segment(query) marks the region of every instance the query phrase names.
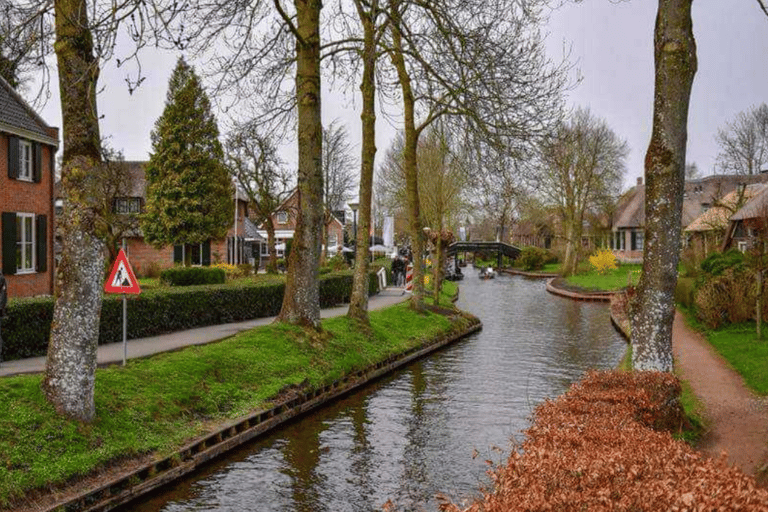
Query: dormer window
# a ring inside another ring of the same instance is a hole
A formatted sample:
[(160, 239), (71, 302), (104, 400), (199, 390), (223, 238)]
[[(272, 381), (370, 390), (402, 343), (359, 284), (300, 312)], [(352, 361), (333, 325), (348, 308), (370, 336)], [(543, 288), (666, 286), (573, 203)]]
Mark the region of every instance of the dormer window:
[(18, 179), (28, 181), (33, 181), (33, 147), (31, 142), (27, 140), (19, 140), (19, 160)]
[(279, 211), (281, 212), (277, 212), (277, 222), (280, 224), (286, 224), (288, 221), (288, 215), (286, 211)]
[(141, 198), (137, 197), (126, 197), (122, 198), (115, 198), (115, 204), (114, 211), (118, 214), (129, 214), (140, 213), (141, 209)]

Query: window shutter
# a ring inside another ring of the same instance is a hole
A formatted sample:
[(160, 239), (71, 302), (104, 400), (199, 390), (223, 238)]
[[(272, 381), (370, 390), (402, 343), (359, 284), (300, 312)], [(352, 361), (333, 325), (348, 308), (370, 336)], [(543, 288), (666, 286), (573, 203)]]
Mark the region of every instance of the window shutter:
[(8, 177), (12, 179), (17, 179), (19, 170), (19, 137), (9, 136), (8, 139)]
[(33, 177), (33, 181), (36, 183), (40, 183), (42, 178), (42, 147), (40, 143), (34, 142), (32, 146), (33, 150), (33, 161), (32, 163), (33, 167), (32, 171)]
[(16, 251), (17, 247), (16, 230), (16, 213), (12, 212), (2, 212), (2, 247), (3, 273), (9, 275), (16, 274)]
[(45, 215), (37, 215), (35, 220), (36, 222), (36, 236), (35, 240), (36, 248), (36, 268), (37, 272), (47, 272), (47, 243), (48, 239), (47, 232), (47, 219)]
[(51, 179), (55, 179), (55, 158), (56, 150), (54, 146), (48, 146), (49, 162), (49, 172)]
[(211, 262), (211, 247), (210, 240), (203, 243), (202, 250), (202, 266), (210, 266)]
[(173, 262), (176, 263), (183, 263), (183, 246), (181, 245), (174, 245), (173, 252)]
[(633, 230), (631, 233), (631, 250), (636, 250), (636, 232)]

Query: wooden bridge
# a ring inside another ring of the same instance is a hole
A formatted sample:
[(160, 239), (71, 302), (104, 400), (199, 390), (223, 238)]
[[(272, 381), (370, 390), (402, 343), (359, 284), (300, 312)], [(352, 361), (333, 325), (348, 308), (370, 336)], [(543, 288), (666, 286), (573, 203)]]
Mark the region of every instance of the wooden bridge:
[(501, 260), (502, 256), (506, 256), (515, 260), (519, 255), (521, 250), (515, 246), (500, 242), (475, 241), (469, 242), (458, 241), (449, 245), (447, 254), (454, 257), (457, 253), (468, 252), (474, 253), (477, 252), (497, 252), (497, 267), (501, 267)]

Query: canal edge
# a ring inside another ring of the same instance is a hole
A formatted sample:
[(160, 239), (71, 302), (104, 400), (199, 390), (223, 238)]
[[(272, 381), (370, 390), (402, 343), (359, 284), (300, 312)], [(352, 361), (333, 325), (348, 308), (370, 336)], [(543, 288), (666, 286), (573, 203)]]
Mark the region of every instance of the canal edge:
[(304, 391), (275, 405), (269, 409), (256, 411), (243, 417), (224, 423), (216, 431), (197, 438), (169, 455), (82, 492), (66, 500), (58, 502), (42, 510), (46, 512), (78, 511), (99, 512), (114, 509), (186, 475), (215, 458), (255, 438), (272, 430), (290, 420), (339, 398), (408, 364), (482, 329), (482, 324), (478, 318), (464, 312), (459, 313), (471, 322), (459, 331), (441, 334), (431, 340), (358, 371), (349, 374), (321, 388)]

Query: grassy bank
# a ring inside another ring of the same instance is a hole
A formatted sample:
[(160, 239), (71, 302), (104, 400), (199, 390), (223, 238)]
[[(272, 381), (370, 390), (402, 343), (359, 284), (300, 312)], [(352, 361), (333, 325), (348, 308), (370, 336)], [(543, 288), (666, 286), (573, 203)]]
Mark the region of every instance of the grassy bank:
[(623, 264), (614, 269), (609, 270), (602, 274), (593, 269), (570, 276), (566, 279), (568, 283), (592, 291), (615, 291), (626, 287), (630, 281), (633, 285), (637, 285), (642, 265), (636, 264)]
[(293, 386), (322, 386), (354, 371), (418, 345), (468, 321), (458, 317), (448, 317), (433, 313), (416, 315), (404, 304), (370, 313), (370, 331), (361, 332), (344, 317), (323, 320), (323, 336), (309, 337), (299, 328), (277, 324), (258, 328), (219, 342), (132, 361), (125, 367), (98, 369), (96, 379), (97, 420), (86, 426), (61, 419), (46, 402), (40, 389), (41, 375), (0, 378), (0, 506), (6, 506), (35, 489), (62, 484), (70, 479), (90, 473), (111, 461), (147, 454), (167, 455), (186, 441), (213, 429), (214, 424), (241, 416), (252, 410), (264, 408), (280, 391)]

